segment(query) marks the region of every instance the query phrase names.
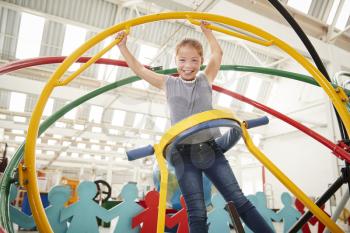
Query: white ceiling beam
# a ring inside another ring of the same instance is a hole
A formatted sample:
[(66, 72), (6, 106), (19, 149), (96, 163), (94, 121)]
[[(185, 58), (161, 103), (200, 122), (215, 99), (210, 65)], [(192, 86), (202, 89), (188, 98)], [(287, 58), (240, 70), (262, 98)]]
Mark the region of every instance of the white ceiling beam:
[(189, 11), (193, 10), (193, 8), (178, 2), (179, 1), (169, 0), (166, 1), (162, 0), (144, 0), (145, 2), (149, 2), (154, 4), (165, 9), (167, 9), (173, 11)]
[[(165, 97), (163, 92), (159, 92), (144, 90), (128, 87), (119, 87), (117, 92), (120, 96), (110, 106), (110, 108), (123, 110), (129, 112), (135, 112), (162, 117), (167, 117), (168, 115), (167, 109), (165, 105)], [(39, 95), (43, 89), (45, 83), (35, 80), (17, 77), (10, 75), (3, 75), (0, 80), (0, 86), (2, 89), (24, 93)], [(72, 101), (90, 92), (76, 87), (65, 86), (63, 87), (55, 88), (51, 95), (52, 98), (65, 99), (63, 100)], [(88, 101), (91, 104), (100, 106), (104, 106), (117, 96), (108, 92), (107, 92)], [(150, 98), (154, 99), (156, 101), (149, 102), (144, 101)]]

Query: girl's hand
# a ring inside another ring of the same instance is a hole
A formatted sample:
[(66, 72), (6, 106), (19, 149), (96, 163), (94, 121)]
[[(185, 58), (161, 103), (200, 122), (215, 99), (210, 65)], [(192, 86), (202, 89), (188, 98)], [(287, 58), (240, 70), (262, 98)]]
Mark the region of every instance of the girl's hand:
[(123, 31), (118, 32), (115, 37), (115, 39), (120, 39), (122, 40), (118, 43), (118, 47), (121, 47), (126, 46), (127, 37), (127, 33), (123, 30)]
[(200, 26), (201, 29), (203, 33), (211, 32), (212, 30), (207, 27), (208, 25), (209, 27), (210, 23), (206, 21), (203, 21), (202, 19)]

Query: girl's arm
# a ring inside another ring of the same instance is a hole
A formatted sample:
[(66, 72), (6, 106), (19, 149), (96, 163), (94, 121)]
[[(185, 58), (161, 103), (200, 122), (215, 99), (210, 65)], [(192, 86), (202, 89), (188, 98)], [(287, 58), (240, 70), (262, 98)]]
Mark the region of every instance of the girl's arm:
[(117, 34), (117, 38), (123, 38), (118, 45), (120, 51), (128, 65), (131, 70), (138, 76), (152, 85), (160, 89), (164, 88), (165, 79), (165, 75), (159, 74), (152, 71), (146, 68), (133, 56), (129, 50), (126, 45), (127, 37), (127, 33), (126, 35), (125, 31), (122, 31)]
[(210, 24), (206, 21), (202, 21), (200, 26), (202, 31), (206, 38), (210, 46), (211, 52), (210, 58), (207, 66), (204, 71), (204, 72), (208, 79), (210, 83), (212, 83), (216, 77), (218, 72), (220, 68), (223, 52), (217, 40), (213, 34), (212, 30), (207, 28), (206, 26)]

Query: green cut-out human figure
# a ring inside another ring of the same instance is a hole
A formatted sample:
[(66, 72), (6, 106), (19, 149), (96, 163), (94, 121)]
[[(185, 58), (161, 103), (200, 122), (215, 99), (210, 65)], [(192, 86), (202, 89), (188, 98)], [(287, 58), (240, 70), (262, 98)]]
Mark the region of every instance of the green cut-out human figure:
[[(281, 194), (281, 200), (284, 205), (284, 206), (281, 210), (277, 212), (277, 215), (281, 218), (279, 219), (283, 219), (283, 225), (284, 223), (283, 232), (285, 233), (289, 231), (289, 230), (294, 224), (301, 216), (301, 213), (294, 208), (292, 198), (289, 193), (285, 192)], [(298, 233), (300, 233), (303, 231), (299, 230)]]
[(215, 194), (211, 199), (213, 207), (214, 207), (208, 214), (209, 233), (230, 233), (230, 228), (229, 224), (233, 224), (228, 213), (224, 208), (226, 203), (224, 199), (221, 195), (217, 194)]
[(99, 206), (93, 199), (97, 192), (97, 185), (93, 182), (88, 181), (84, 181), (79, 184), (77, 191), (79, 200), (73, 204), (66, 208), (61, 211), (61, 221), (64, 221), (72, 217), (67, 233), (99, 233), (96, 216), (97, 217), (108, 223), (108, 211), (102, 207)]
[(140, 232), (140, 226), (132, 228), (132, 218), (145, 209), (135, 202), (135, 200), (138, 196), (138, 190), (135, 184), (129, 183), (124, 185), (120, 194), (123, 200), (121, 203), (109, 210), (110, 221), (114, 218), (119, 217), (114, 232), (115, 233), (125, 232), (130, 233), (136, 233)]

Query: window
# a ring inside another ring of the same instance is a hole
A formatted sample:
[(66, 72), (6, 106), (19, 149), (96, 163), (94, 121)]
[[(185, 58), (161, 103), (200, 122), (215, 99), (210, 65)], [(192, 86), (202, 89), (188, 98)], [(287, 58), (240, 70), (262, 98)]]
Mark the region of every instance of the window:
[(350, 13), (350, 0), (345, 0), (344, 3), (344, 4), (339, 15), (339, 17), (335, 25), (335, 27), (341, 30), (344, 30), (346, 26), (349, 19)]
[(22, 13), (19, 32), (17, 48), (16, 49), (16, 57), (20, 59), (28, 58), (33, 57), (38, 57), (40, 53), (41, 42), (42, 38), (45, 19), (31, 14), (26, 13)]
[[(74, 120), (76, 116), (77, 109), (75, 108), (72, 109), (64, 115), (64, 118)], [(67, 103), (68, 105), (68, 102)]]
[(140, 62), (141, 63), (145, 65), (149, 65), (153, 59), (154, 59), (157, 54), (158, 50), (158, 48), (152, 46), (146, 45), (141, 45), (140, 48), (138, 59)]
[(25, 105), (26, 99), (26, 94), (14, 92), (11, 92), (10, 103), (9, 110), (12, 111), (20, 112), (24, 112)]
[[(260, 89), (262, 83), (262, 79), (260, 78), (254, 77), (250, 77), (247, 85), (247, 89), (244, 95), (244, 96), (254, 100), (258, 97)], [(249, 112), (253, 110), (253, 106), (246, 104), (245, 105), (244, 110)]]
[(49, 98), (47, 102), (43, 112), (43, 116), (47, 116), (51, 115), (53, 110), (54, 100), (51, 98)]
[[(64, 40), (62, 51), (62, 55), (67, 56), (69, 55), (85, 42), (86, 34), (86, 30), (83, 28), (71, 25), (66, 25), (66, 28)], [(67, 70), (72, 71), (73, 71), (79, 68), (81, 66), (78, 64), (74, 64)]]
[(14, 116), (13, 119), (14, 122), (18, 122), (22, 123), (26, 122), (26, 117)]
[(89, 120), (89, 121), (97, 123), (101, 123), (101, 120), (103, 111), (103, 107), (92, 105), (90, 109)]
[(97, 127), (95, 126), (93, 127), (92, 127), (91, 131), (94, 133), (101, 133), (102, 132), (102, 128), (101, 127)]
[(167, 119), (163, 117), (156, 117), (155, 120), (155, 130), (159, 132), (164, 132), (166, 127), (167, 121)]
[[(114, 82), (116, 79), (118, 68), (117, 66), (109, 65), (99, 65), (99, 67), (97, 79), (100, 80), (104, 80), (110, 82)], [(114, 47), (101, 57), (106, 58), (115, 59), (115, 60), (119, 59), (120, 55), (120, 52), (116, 45)], [(104, 40), (104, 48), (110, 44), (114, 38), (110, 37)]]
[(136, 112), (134, 121), (133, 126), (134, 128), (138, 128), (142, 129), (144, 124), (143, 119), (144, 115), (139, 113), (137, 113)]
[(288, 0), (287, 5), (304, 13), (307, 14), (311, 5), (312, 1), (313, 0)]
[[(229, 81), (225, 82), (227, 83), (224, 83), (225, 87), (229, 90), (232, 91), (236, 90), (238, 84), (238, 80), (236, 79), (235, 78), (235, 72), (230, 71), (228, 72), (224, 72), (224, 79)], [(230, 107), (233, 100), (233, 98), (232, 97), (222, 93), (220, 93), (218, 97), (218, 102), (217, 104), (222, 107), (228, 108)]]
[(327, 19), (327, 23), (328, 25), (332, 24), (333, 21), (337, 10), (340, 2), (340, 0), (334, 0), (334, 1), (329, 14)]
[[(152, 46), (146, 45), (141, 45), (140, 48), (138, 59), (142, 65), (149, 65), (153, 59), (154, 59), (157, 54), (158, 50), (158, 48)], [(149, 83), (143, 80), (138, 81), (131, 84), (135, 88), (142, 89), (146, 89), (149, 87)]]
[(124, 125), (125, 115), (126, 117), (126, 112), (121, 110), (114, 110), (113, 113), (112, 125), (118, 126), (122, 126)]

